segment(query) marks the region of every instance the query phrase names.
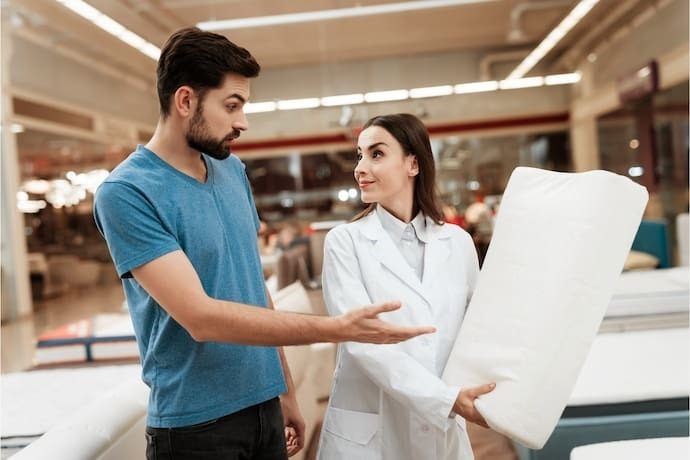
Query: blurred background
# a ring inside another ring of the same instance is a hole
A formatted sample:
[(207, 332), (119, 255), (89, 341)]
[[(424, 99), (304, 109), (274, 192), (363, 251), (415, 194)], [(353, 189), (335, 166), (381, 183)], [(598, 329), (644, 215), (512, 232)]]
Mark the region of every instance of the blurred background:
[[(651, 192), (645, 219), (665, 224), (667, 267), (683, 264), (676, 218), (688, 210), (688, 135), (689, 15), (687, 0), (144, 0), (1, 0), (2, 140), (2, 373), (22, 370), (35, 366), (36, 337), (60, 325), (99, 312), (121, 312), (123, 295), (106, 247), (92, 218), (93, 192), (106, 175), (154, 132), (158, 112), (155, 84), (156, 59), (166, 38), (178, 28), (194, 25), (221, 33), (252, 52), (262, 66), (261, 76), (252, 82), (251, 103), (246, 107), (250, 126), (233, 150), (245, 162), (264, 229), (258, 240), (266, 277), (275, 292), (299, 278), (318, 300), (322, 235), (336, 223), (350, 219), (362, 207), (353, 177), (356, 137), (363, 122), (374, 115), (399, 112), (417, 114), (428, 127), (438, 170), (438, 183), (448, 220), (471, 231), (481, 258), (490, 243), (492, 223), (509, 175), (518, 165), (570, 172), (603, 169), (630, 177)], [(304, 245), (295, 260), (283, 256)]]

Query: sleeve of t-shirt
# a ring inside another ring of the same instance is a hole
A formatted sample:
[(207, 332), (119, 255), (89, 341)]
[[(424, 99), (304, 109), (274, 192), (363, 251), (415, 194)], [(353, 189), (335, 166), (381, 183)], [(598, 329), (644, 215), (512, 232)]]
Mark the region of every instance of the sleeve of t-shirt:
[(94, 215), (97, 227), (105, 239), (119, 276), (123, 278), (132, 278), (131, 270), (173, 251), (180, 249), (180, 245), (174, 235), (167, 229), (153, 205), (142, 192), (127, 184), (118, 182), (105, 182), (97, 189), (94, 205)]

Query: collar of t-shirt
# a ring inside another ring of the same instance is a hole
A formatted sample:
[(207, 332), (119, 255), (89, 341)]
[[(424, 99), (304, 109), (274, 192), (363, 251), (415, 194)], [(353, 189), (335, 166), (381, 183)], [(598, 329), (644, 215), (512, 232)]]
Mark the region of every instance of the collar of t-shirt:
[(410, 267), (421, 282), (423, 275), (424, 247), (428, 240), (426, 225), (426, 220), (423, 213), (419, 212), (410, 223), (403, 222), (379, 205), (377, 208), (377, 213), (383, 228), (389, 235), (394, 244)]

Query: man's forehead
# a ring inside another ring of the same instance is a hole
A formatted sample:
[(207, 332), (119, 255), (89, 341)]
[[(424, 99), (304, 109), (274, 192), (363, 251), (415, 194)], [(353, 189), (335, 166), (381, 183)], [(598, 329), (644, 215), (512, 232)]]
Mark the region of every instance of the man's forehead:
[(228, 74), (225, 78), (221, 87), (216, 90), (219, 91), (222, 98), (229, 98), (238, 96), (246, 101), (249, 97), (250, 93), (250, 79), (237, 74)]

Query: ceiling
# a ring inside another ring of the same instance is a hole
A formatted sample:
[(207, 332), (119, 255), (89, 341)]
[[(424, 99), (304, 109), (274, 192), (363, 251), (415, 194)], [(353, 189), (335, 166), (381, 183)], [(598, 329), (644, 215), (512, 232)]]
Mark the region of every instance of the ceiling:
[[(490, 53), (531, 50), (556, 26), (579, 1), (575, 0), (469, 0), (464, 4), (413, 11), (282, 25), (252, 27), (223, 32), (233, 41), (248, 48), (265, 68), (305, 65), (472, 49)], [(167, 37), (178, 28), (214, 19), (234, 19), (405, 2), (400, 0), (86, 0), (89, 4), (160, 48)], [(77, 53), (82, 57), (149, 82), (153, 81), (155, 61), (110, 35), (53, 0), (4, 0), (2, 6), (10, 8), (14, 33)], [(604, 0), (599, 2), (575, 29), (545, 59), (553, 73), (572, 71), (576, 62), (587, 50), (582, 44), (592, 44), (611, 31), (618, 21), (655, 2), (651, 0)]]

